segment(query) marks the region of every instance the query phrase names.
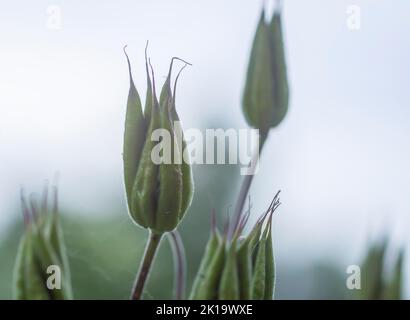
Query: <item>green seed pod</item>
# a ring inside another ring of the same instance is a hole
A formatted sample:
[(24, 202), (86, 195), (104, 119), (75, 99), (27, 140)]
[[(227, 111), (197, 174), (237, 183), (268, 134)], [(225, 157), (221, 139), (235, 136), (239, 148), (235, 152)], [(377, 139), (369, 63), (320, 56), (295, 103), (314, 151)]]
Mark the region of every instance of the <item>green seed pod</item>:
[(275, 10), (270, 25), (270, 32), (272, 52), (272, 62), (274, 81), (275, 105), (271, 127), (275, 127), (283, 120), (287, 113), (289, 102), (289, 88), (285, 52), (283, 34), (281, 13), (279, 10)]
[(252, 264), (252, 268), (254, 267), (260, 241), (263, 223), (263, 220), (257, 222), (252, 231), (248, 236), (250, 240), (249, 245), (250, 252)]
[(281, 15), (280, 11), (275, 11), (272, 19), (270, 25), (265, 21), (265, 13), (263, 9), (256, 31), (251, 51), (244, 91), (242, 108), (246, 119), (250, 126), (260, 129), (263, 137), (266, 137), (269, 129), (277, 126), (283, 119), (287, 113), (289, 96), (288, 83), (281, 22)]
[[(14, 296), (16, 299), (33, 300), (63, 300), (72, 299), (72, 290), (67, 257), (62, 233), (57, 214), (57, 191), (54, 186), (54, 203), (53, 210), (50, 215), (47, 209), (47, 196), (43, 197), (44, 200), (41, 209), (37, 208), (33, 202), (30, 210), (27, 205), (23, 193), (22, 196), (22, 204), (25, 221), (25, 230), (20, 243), (14, 271)], [(54, 282), (51, 280), (52, 273), (48, 273), (51, 266), (59, 268), (59, 278), (55, 272), (55, 282), (60, 284), (61, 287), (50, 287), (48, 281)], [(47, 189), (45, 189), (45, 195), (47, 195)]]
[(272, 229), (272, 221), (270, 218), (269, 222), (268, 227), (269, 228), (267, 237), (265, 250), (266, 250), (265, 256), (266, 262), (265, 289), (264, 300), (272, 300), (273, 298), (275, 286), (275, 263), (273, 250)]
[(260, 238), (261, 231), (262, 225), (262, 221), (258, 221), (247, 236), (243, 239), (239, 246), (238, 250), (237, 259), (238, 269), (240, 284), (240, 298), (243, 300), (247, 300), (251, 298), (251, 286), (253, 266), (253, 256), (256, 256), (255, 252)]
[[(233, 228), (232, 239), (225, 233), (230, 230), (229, 225), (225, 227), (224, 236), (221, 240), (214, 226), (202, 260), (191, 292), (190, 299), (201, 299), (236, 300), (263, 299), (272, 300), (275, 286), (275, 270), (272, 240), (272, 214), (280, 204), (278, 193), (267, 210), (259, 219), (246, 237), (241, 236), (248, 219), (249, 215), (240, 218), (238, 224)], [(264, 223), (268, 217), (268, 222)]]
[(206, 275), (206, 273), (213, 258), (219, 246), (221, 239), (219, 234), (215, 227), (213, 227), (211, 233), (210, 237), (206, 246), (204, 255), (200, 263), (199, 269), (197, 274), (195, 278), (190, 297), (191, 300), (196, 299), (199, 293), (199, 291), (202, 285)]
[(172, 121), (174, 125), (174, 129), (176, 136), (175, 143), (177, 143), (179, 147), (182, 151), (181, 155), (183, 160), (181, 165), (182, 179), (182, 183), (183, 191), (182, 189), (181, 210), (181, 214), (180, 219), (182, 219), (184, 215), (190, 206), (193, 198), (194, 188), (192, 169), (190, 162), (189, 153), (184, 151), (187, 150), (187, 146), (183, 131), (182, 124), (176, 111), (176, 88), (177, 82), (181, 72), (185, 67), (185, 65), (177, 75), (174, 86), (174, 90), (173, 101), (170, 112)]
[(228, 250), (224, 268), (222, 274), (220, 283), (218, 299), (221, 300), (238, 300), (240, 297), (240, 286), (238, 270), (237, 263), (237, 244), (235, 238), (230, 245)]
[[(54, 186), (52, 189), (53, 193), (53, 206), (51, 214), (47, 214), (47, 207), (43, 205), (43, 213), (47, 218), (45, 222), (44, 229), (44, 235), (46, 243), (50, 243), (52, 250), (56, 252), (56, 257), (61, 264), (63, 273), (65, 274), (64, 280), (65, 284), (64, 288), (66, 297), (72, 297), (71, 276), (66, 247), (62, 228), (61, 227), (60, 218), (58, 212), (58, 192), (57, 187)], [(44, 200), (47, 201), (46, 197)]]
[[(148, 228), (157, 233), (163, 233), (175, 229), (188, 209), (193, 197), (193, 182), (190, 164), (180, 160), (186, 145), (183, 137), (181, 125), (173, 123), (178, 117), (175, 106), (175, 96), (176, 80), (173, 94), (171, 88), (171, 77), (173, 61), (178, 58), (173, 58), (169, 70), (168, 76), (162, 89), (159, 103), (156, 94), (154, 74), (151, 67), (152, 81), (148, 70), (148, 64), (146, 60), (147, 84), (147, 91), (144, 115), (141, 109), (141, 104), (132, 79), (131, 71), (129, 72), (131, 84), (127, 109), (124, 144), (124, 165), (125, 183), (129, 212), (133, 220), (142, 227)], [(164, 138), (158, 142), (153, 140), (153, 134), (157, 133), (159, 129), (169, 133), (169, 140)], [(155, 150), (162, 152), (163, 156), (161, 163), (153, 161), (152, 156)], [(165, 152), (169, 152), (171, 159), (166, 158)], [(177, 131), (181, 131), (181, 140), (177, 136)], [(129, 69), (130, 64), (127, 56)]]
[(257, 247), (256, 258), (255, 263), (253, 268), (252, 287), (252, 300), (260, 300), (264, 299), (265, 294), (266, 268), (266, 262), (267, 264), (266, 255), (266, 246), (267, 232), (268, 228), (266, 227)]
[(240, 285), (240, 300), (250, 300), (250, 294), (252, 266), (250, 246), (249, 236), (239, 245), (237, 256), (237, 265), (239, 277)]
[[(126, 55), (129, 70), (130, 84), (130, 88), (128, 96), (125, 125), (124, 136), (123, 158), (124, 166), (124, 177), (126, 193), (129, 208), (132, 208), (131, 198), (132, 200), (132, 191), (143, 147), (144, 146), (147, 123), (144, 118), (142, 111), (141, 101), (133, 81), (130, 62)], [(150, 92), (150, 88), (148, 88), (147, 93)]]
[[(139, 164), (132, 191), (130, 213), (135, 222), (145, 228), (156, 229), (156, 213), (159, 184), (158, 178), (159, 172), (159, 166), (152, 161), (151, 156), (151, 151), (155, 146), (155, 142), (150, 139), (146, 139)], [(160, 115), (159, 104), (154, 93), (150, 121), (147, 133), (147, 137), (151, 137), (152, 133), (161, 126), (161, 119)]]
[(200, 284), (198, 288), (196, 296), (193, 298), (196, 300), (210, 300), (218, 298), (218, 291), (221, 277), (225, 262), (226, 250), (226, 238), (222, 238), (219, 242), (216, 250), (204, 274), (203, 280)]
[[(33, 250), (35, 254), (35, 258), (37, 262), (38, 275), (46, 275), (42, 280), (46, 279), (50, 276), (46, 274), (48, 267), (53, 266), (57, 266), (60, 268), (62, 276), (61, 283), (61, 289), (47, 290), (51, 300), (60, 300), (71, 299), (71, 292), (67, 291), (66, 288), (66, 279), (64, 275), (64, 270), (63, 263), (59, 259), (57, 253), (53, 248), (52, 244), (47, 240), (46, 240), (42, 231), (38, 230), (34, 226), (32, 236)], [(44, 288), (48, 284), (43, 283)], [(71, 287), (68, 289), (71, 291)]]
[(24, 285), (23, 287), (24, 293), (22, 298), (16, 296), (16, 299), (33, 300), (49, 300), (51, 297), (48, 290), (45, 285), (43, 276), (44, 272), (41, 272), (41, 268), (38, 264), (38, 262), (33, 244), (34, 240), (32, 236), (32, 232), (28, 231), (25, 239), (26, 243), (25, 257), (23, 258), (24, 268), (23, 281)]
[[(166, 231), (172, 230), (178, 225), (182, 211), (182, 200), (183, 186), (181, 164), (174, 160), (169, 164), (161, 164), (159, 167), (159, 191), (157, 215), (157, 228)], [(171, 117), (171, 111), (173, 107), (173, 99), (171, 91), (170, 82), (172, 67), (172, 61), (169, 72), (169, 73), (161, 93), (161, 97), (160, 101), (161, 107), (161, 128), (170, 133), (169, 149), (171, 153), (176, 159), (180, 159), (182, 152), (182, 145), (177, 143), (174, 127), (174, 124)], [(162, 141), (161, 143), (165, 144), (166, 142)]]
[(399, 253), (395, 264), (392, 276), (387, 283), (385, 287), (384, 292), (383, 298), (389, 300), (398, 300), (402, 299), (403, 285), (403, 272), (404, 254), (404, 250), (402, 249)]
[(381, 299), (383, 294), (383, 281), (384, 259), (387, 247), (387, 238), (385, 238), (379, 243), (373, 244), (368, 251), (367, 255), (361, 267), (361, 288), (358, 293), (360, 299), (364, 299), (375, 300)]
[(14, 275), (13, 279), (14, 287), (13, 287), (15, 299), (20, 300), (26, 300), (26, 291), (25, 287), (26, 285), (25, 281), (26, 277), (25, 276), (26, 269), (25, 257), (29, 256), (28, 251), (28, 236), (26, 232), (20, 241), (16, 257), (16, 263), (14, 269)]

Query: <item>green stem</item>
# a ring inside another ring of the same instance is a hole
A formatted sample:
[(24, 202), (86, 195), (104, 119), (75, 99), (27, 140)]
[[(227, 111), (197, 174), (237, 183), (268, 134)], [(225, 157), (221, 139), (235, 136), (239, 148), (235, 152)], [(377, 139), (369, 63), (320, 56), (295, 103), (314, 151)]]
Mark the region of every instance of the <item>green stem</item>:
[(149, 239), (148, 239), (144, 254), (142, 264), (141, 262), (140, 268), (133, 287), (131, 297), (132, 300), (140, 300), (145, 286), (145, 283), (148, 277), (149, 272), (161, 239), (163, 234), (158, 234), (154, 232), (150, 231)]
[[(252, 172), (251, 174), (245, 176), (241, 186), (240, 192), (238, 196), (233, 216), (233, 222), (230, 229), (230, 235), (232, 236), (241, 218), (242, 213), (246, 199), (248, 193), (254, 176), (256, 172)], [(263, 147), (268, 135), (268, 132), (261, 134), (260, 143), (259, 148), (254, 151), (253, 158), (251, 163), (257, 163), (253, 161), (258, 161)], [(254, 170), (257, 166), (255, 164)]]

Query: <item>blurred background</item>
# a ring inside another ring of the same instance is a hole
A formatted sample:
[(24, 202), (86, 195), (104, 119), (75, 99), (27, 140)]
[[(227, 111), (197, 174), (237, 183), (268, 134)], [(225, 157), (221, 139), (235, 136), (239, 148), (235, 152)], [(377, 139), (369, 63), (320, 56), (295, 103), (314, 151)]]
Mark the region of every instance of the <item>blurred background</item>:
[[(148, 232), (133, 225), (127, 214), (124, 193), (121, 155), (126, 102), (129, 85), (126, 61), (121, 48), (127, 43), (136, 84), (141, 95), (145, 97), (144, 45), (150, 40), (149, 51), (159, 84), (164, 80), (171, 57), (177, 55), (194, 64), (182, 74), (179, 86), (178, 109), (185, 128), (247, 128), (240, 106), (249, 53), (263, 1), (239, 0), (69, 1), (15, 1), (1, 4), (0, 21), (0, 298), (11, 299), (12, 271), (18, 242), (22, 231), (22, 219), (19, 204), (19, 189), (22, 184), (28, 192), (40, 192), (44, 181), (59, 172), (63, 223), (72, 270), (75, 298), (102, 299), (123, 299), (128, 297)], [(346, 270), (349, 265), (360, 264), (370, 242), (386, 233), (390, 235), (391, 252), (410, 243), (410, 173), (409, 167), (410, 99), (407, 91), (410, 83), (410, 44), (406, 37), (410, 32), (410, 1), (333, 0), (284, 0), (283, 18), (291, 91), (290, 109), (285, 121), (271, 133), (261, 158), (260, 168), (250, 192), (253, 204), (252, 218), (258, 216), (267, 206), (278, 189), (282, 190), (281, 203), (274, 220), (274, 240), (277, 268), (276, 298), (349, 298), (351, 293), (346, 287)], [(210, 209), (216, 208), (221, 221), (235, 203), (241, 179), (238, 165), (201, 165), (194, 168), (196, 191), (193, 204), (180, 229), (186, 246), (188, 261), (188, 286), (192, 283), (209, 231)], [(147, 298), (172, 298), (172, 262), (169, 245), (164, 241), (149, 282)], [(353, 4), (360, 7), (361, 23), (359, 30), (348, 29), (348, 7)], [(406, 297), (410, 298), (410, 264), (406, 259)]]

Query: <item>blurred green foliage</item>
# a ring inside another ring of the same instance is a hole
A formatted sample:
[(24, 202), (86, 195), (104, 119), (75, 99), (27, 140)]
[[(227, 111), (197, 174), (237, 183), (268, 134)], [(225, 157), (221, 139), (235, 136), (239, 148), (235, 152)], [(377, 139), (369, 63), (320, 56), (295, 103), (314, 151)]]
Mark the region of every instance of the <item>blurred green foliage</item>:
[(395, 300), (402, 299), (403, 291), (403, 271), (404, 251), (400, 250), (393, 261), (392, 270), (388, 270), (388, 256), (388, 238), (384, 237), (383, 239), (370, 245), (361, 267), (361, 290), (356, 291), (358, 292), (357, 298), (362, 299), (373, 299), (371, 300), (384, 299)]
[[(62, 224), (66, 241), (72, 276), (74, 299), (128, 299), (132, 285), (143, 251), (148, 231), (136, 226), (128, 216), (127, 212), (120, 209), (113, 215), (89, 216), (85, 213), (65, 212), (62, 207)], [(236, 167), (232, 165), (206, 166), (197, 167), (194, 173), (197, 182), (196, 196), (186, 217), (180, 227), (180, 232), (185, 244), (188, 260), (187, 273), (188, 290), (191, 285), (199, 264), (210, 230), (210, 211), (214, 207), (220, 216), (225, 214), (228, 206), (237, 189), (231, 187), (237, 185), (236, 181), (240, 176)], [(8, 232), (2, 236), (0, 244), (0, 299), (12, 299), (12, 276), (18, 244), (23, 230), (23, 224), (20, 212), (15, 212), (16, 222), (8, 228)], [(170, 246), (164, 237), (148, 283), (145, 298), (168, 299), (172, 298), (173, 290), (173, 263)], [(123, 207), (120, 202), (125, 199), (117, 199), (119, 208)]]

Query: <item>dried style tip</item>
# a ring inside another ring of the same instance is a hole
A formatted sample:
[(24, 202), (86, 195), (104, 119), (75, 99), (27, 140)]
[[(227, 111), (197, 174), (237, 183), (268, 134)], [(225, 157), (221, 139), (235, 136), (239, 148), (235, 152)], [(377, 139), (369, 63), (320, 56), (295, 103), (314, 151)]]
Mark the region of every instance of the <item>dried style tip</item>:
[[(172, 102), (173, 109), (175, 109), (176, 101), (176, 95), (177, 83), (180, 76), (180, 75), (185, 68), (189, 65), (191, 64), (185, 64), (179, 71), (176, 77), (174, 82), (173, 97), (173, 104)], [(179, 122), (179, 119), (178, 120)]]
[(123, 48), (123, 51), (126, 57), (127, 62), (128, 66), (129, 76), (130, 82), (130, 86), (135, 88), (134, 82), (133, 80), (131, 68), (131, 64), (129, 58), (129, 57), (126, 51), (127, 46), (126, 44)]

